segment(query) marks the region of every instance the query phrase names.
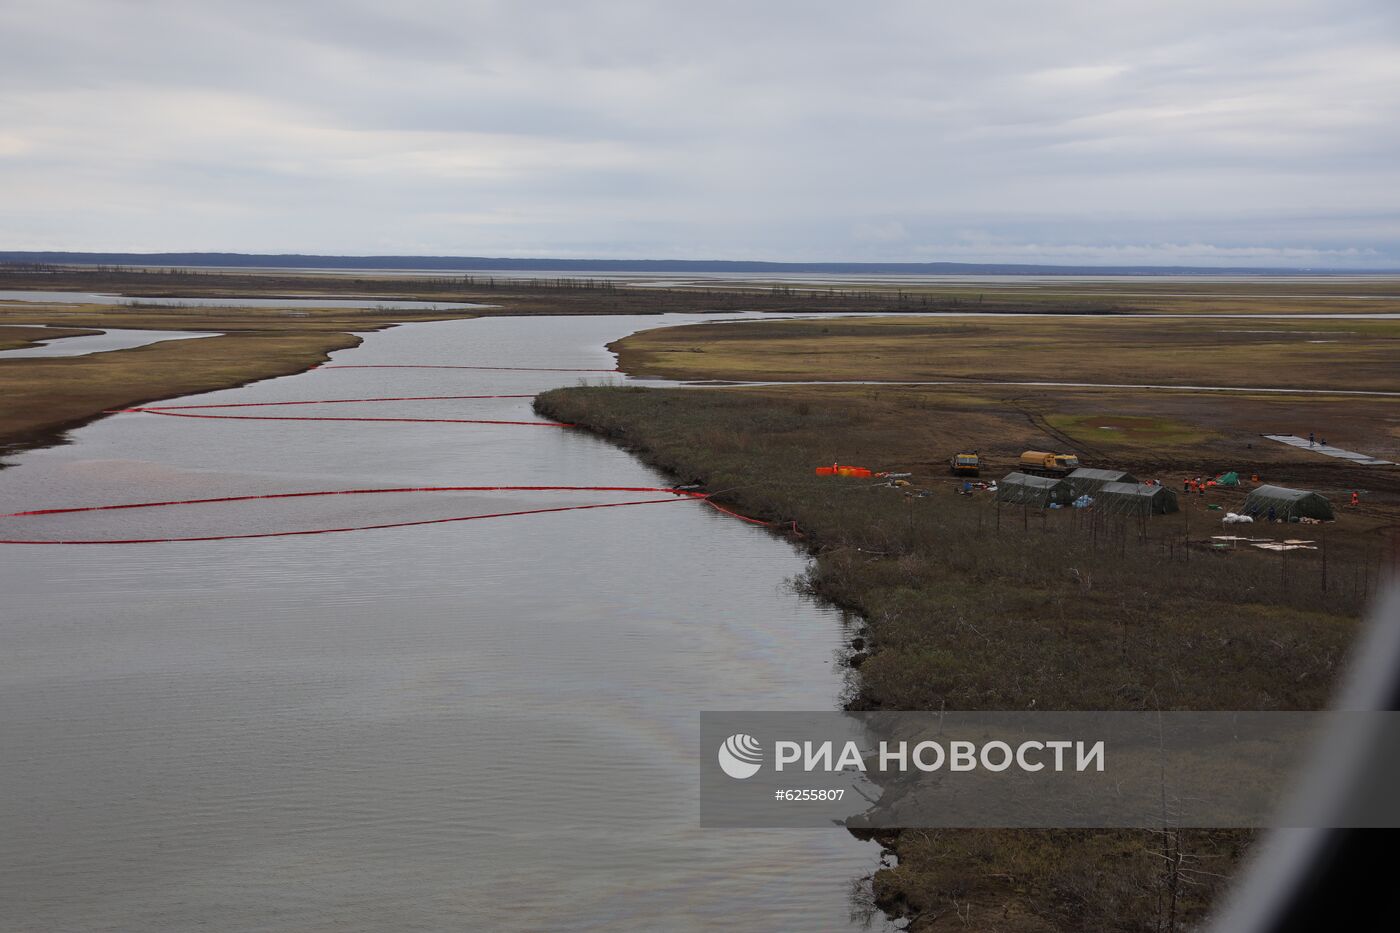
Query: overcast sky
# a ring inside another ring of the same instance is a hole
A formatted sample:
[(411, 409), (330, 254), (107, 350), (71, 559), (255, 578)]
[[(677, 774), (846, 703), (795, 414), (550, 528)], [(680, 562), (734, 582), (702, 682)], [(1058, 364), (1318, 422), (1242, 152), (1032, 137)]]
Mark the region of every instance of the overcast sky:
[(473, 2), (238, 0), (0, 0), (0, 249), (173, 250), (639, 258), (1217, 264), (1400, 268), (1400, 4), (1392, 0), (905, 2)]

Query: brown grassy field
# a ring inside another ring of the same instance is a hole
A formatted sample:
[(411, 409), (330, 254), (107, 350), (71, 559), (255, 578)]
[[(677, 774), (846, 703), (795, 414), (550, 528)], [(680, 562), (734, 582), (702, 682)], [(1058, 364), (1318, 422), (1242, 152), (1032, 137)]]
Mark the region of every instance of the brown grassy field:
[[(599, 314), (713, 310), (756, 306), (777, 311), (839, 307), (819, 299), (617, 289), (603, 283), (578, 281), (528, 282), (461, 277), (111, 269), (57, 269), (40, 272), (0, 268), (0, 290), (75, 291), (140, 296), (121, 304), (0, 303), (0, 346), (24, 346), (35, 340), (89, 333), (102, 328), (215, 331), (223, 336), (71, 358), (0, 360), (0, 394), (12, 403), (0, 408), (0, 453), (55, 442), (68, 430), (100, 416), (104, 411), (158, 399), (234, 386), (253, 380), (297, 372), (323, 361), (330, 351), (356, 344), (354, 334), (406, 322), (452, 319), (485, 314)], [(257, 307), (233, 308), (139, 305), (139, 297), (315, 297), (462, 302), (492, 305), (481, 310), (413, 310)], [(899, 303), (891, 297), (851, 303), (856, 308), (889, 309)]]
[(1026, 309), (1068, 310), (1078, 303), (1178, 314), (1209, 313), (1271, 314), (1328, 313), (1367, 314), (1400, 312), (1400, 277), (1389, 275), (1362, 276), (1180, 278), (1053, 278), (1041, 276), (979, 278), (954, 276), (943, 280), (889, 279), (876, 276), (831, 276), (820, 284), (719, 278), (693, 281), (688, 288), (724, 290), (739, 289), (757, 293), (775, 290), (817, 294), (838, 293), (865, 296), (902, 296), (908, 302), (960, 303), (962, 310), (983, 310), (1012, 303)]
[(0, 326), (0, 350), (18, 349), (34, 345), (43, 341), (76, 336), (92, 335), (99, 332), (90, 329), (31, 326)]
[[(130, 296), (119, 304), (73, 304), (6, 301), (0, 296), (1, 345), (20, 346), (40, 339), (110, 328), (217, 331), (225, 336), (191, 342), (175, 341), (74, 359), (0, 359), (0, 394), (15, 402), (0, 409), (0, 453), (58, 441), (65, 431), (100, 416), (103, 411), (157, 399), (234, 386), (252, 380), (297, 372), (323, 360), (331, 350), (355, 344), (353, 335), (398, 323), (459, 318), (485, 314), (647, 314), (754, 309), (778, 312), (828, 310), (887, 311), (907, 304), (895, 295), (860, 298), (712, 291), (628, 289), (603, 282), (580, 280), (520, 281), (483, 276), (411, 276), (272, 272), (79, 268), (32, 269), (0, 267), (0, 290), (77, 291)], [(316, 297), (459, 302), (491, 305), (486, 309), (392, 311), (383, 309), (303, 308), (212, 308), (140, 305), (139, 297), (300, 298)]]
[[(935, 310), (966, 310), (974, 300), (961, 296), (907, 295), (887, 290), (796, 290), (784, 287), (760, 288), (714, 285), (704, 288), (637, 288), (602, 278), (515, 279), (484, 273), (465, 275), (399, 275), (349, 272), (323, 273), (246, 270), (210, 271), (203, 270), (70, 267), (38, 272), (0, 266), (0, 290), (76, 291), (121, 294), (136, 302), (141, 297), (215, 297), (222, 298), (319, 297), (490, 303), (494, 314), (566, 314), (663, 313), (668, 311), (751, 310), (775, 312)], [(980, 311), (1073, 311), (1085, 313), (1108, 313), (1131, 308), (1131, 303), (1094, 297), (1054, 296), (1030, 299), (1008, 294), (1004, 299), (977, 301)]]
[[(800, 588), (859, 614), (851, 642), (849, 704), (856, 709), (1308, 709), (1324, 705), (1338, 678), (1362, 607), (1394, 565), (1400, 514), (1400, 471), (1359, 467), (1262, 440), (1258, 432), (1321, 430), (1364, 451), (1395, 452), (1398, 398), (960, 385), (945, 386), (795, 386), (673, 389), (593, 387), (558, 390), (540, 397), (539, 410), (610, 436), (681, 479), (700, 482), (741, 511), (798, 526), (815, 560)], [(1394, 388), (1394, 323), (1368, 322), (1337, 343), (1308, 344), (1299, 330), (1342, 331), (1342, 323), (1226, 327), (1220, 322), (1035, 320), (953, 323), (915, 319), (721, 324), (643, 332), (615, 345), (627, 371), (694, 379), (1047, 379), (1200, 384), (1223, 366), (1295, 385)], [(959, 832), (893, 832), (879, 837), (899, 858), (872, 881), (879, 904), (920, 930), (976, 928), (1010, 931), (1166, 930), (1170, 890), (1178, 892), (1174, 917), (1181, 926), (1199, 921), (1250, 844), (1247, 832)], [(1238, 507), (1246, 491), (1221, 489), (1182, 499), (1182, 513), (1139, 521), (1073, 510), (1051, 512), (999, 506), (987, 495), (959, 496), (945, 460), (955, 449), (980, 448), (997, 477), (1028, 447), (1077, 451), (1090, 465), (1119, 467), (1179, 487), (1180, 477), (1236, 469), (1274, 483), (1321, 488), (1340, 507), (1338, 521), (1325, 526), (1251, 526), (1250, 535), (1313, 539), (1324, 549), (1286, 555), (1213, 547), (1223, 511)], [(910, 474), (911, 487), (815, 477), (813, 467), (837, 461)], [(1162, 844), (1178, 845), (1201, 873), (1188, 879), (1165, 868)], [(1360, 509), (1341, 506), (1351, 488), (1365, 491)]]
[(1262, 387), (1400, 390), (1400, 321), (1316, 320), (1165, 319), (1124, 316), (1023, 318), (1019, 317), (920, 318), (902, 317), (727, 323), (651, 330), (617, 344), (621, 366), (629, 372), (693, 379), (760, 379), (1003, 380)]
[[(853, 611), (861, 620), (851, 631), (849, 706), (864, 709), (1306, 709), (1323, 705), (1342, 667), (1358, 612), (1392, 554), (1382, 515), (1346, 515), (1351, 534), (1329, 527), (1327, 589), (1317, 554), (1302, 558), (1209, 547), (1220, 517), (1192, 501), (1189, 530), (1180, 516), (1140, 524), (1071, 510), (1048, 512), (997, 506), (987, 497), (959, 497), (928, 467), (917, 469), (927, 435), (907, 430), (909, 412), (889, 409), (888, 399), (841, 394), (821, 399), (795, 390), (675, 390), (587, 387), (556, 390), (540, 397), (539, 410), (609, 436), (681, 479), (701, 482), (734, 508), (781, 523), (796, 522), (815, 560), (800, 589)], [(1141, 833), (962, 831), (881, 834), (878, 838), (898, 856), (898, 867), (879, 871), (872, 882), (880, 904), (919, 931), (964, 928), (1033, 931), (1159, 930), (1174, 875), (1163, 871), (1160, 835)], [(1200, 919), (1247, 848), (1248, 834), (1196, 832), (1171, 836), (1203, 874), (1181, 889), (1176, 915), (1183, 921)], [(933, 490), (925, 498), (867, 481), (817, 478), (811, 469), (836, 457), (889, 470), (915, 466), (915, 485)], [(1260, 532), (1270, 538), (1298, 534), (1299, 525)], [(1240, 493), (1212, 493), (1205, 501), (1226, 502)]]
[(328, 351), (357, 345), (359, 337), (344, 333), (244, 332), (191, 340), (181, 340), (87, 356), (0, 360), (0, 394), (8, 403), (0, 415), (0, 451), (53, 443), (61, 432), (101, 416), (102, 412), (161, 399), (203, 392), (301, 371), (326, 360)]
[[(811, 588), (861, 612), (873, 632), (854, 697), (858, 706), (882, 708), (1024, 708), (1136, 708), (1148, 694), (1118, 692), (1124, 683), (1140, 683), (1155, 701), (1169, 708), (1308, 708), (1325, 698), (1324, 672), (1331, 671), (1335, 653), (1300, 648), (1290, 662), (1267, 642), (1297, 623), (1303, 631), (1322, 618), (1351, 619), (1375, 585), (1374, 568), (1363, 586), (1363, 569), (1391, 561), (1391, 508), (1339, 509), (1341, 520), (1329, 526), (1254, 527), (1259, 536), (1328, 538), (1329, 589), (1322, 590), (1320, 555), (1294, 556), (1285, 576), (1280, 556), (1252, 550), (1215, 551), (1209, 544), (1222, 515), (1206, 506), (1236, 507), (1246, 492), (1221, 489), (1182, 499), (1183, 512), (1141, 523), (1074, 510), (1043, 511), (996, 505), (989, 495), (957, 496), (955, 480), (918, 458), (937, 428), (909, 428), (907, 412), (889, 409), (886, 399), (840, 395), (820, 400), (784, 389), (780, 392), (589, 387), (556, 390), (540, 397), (540, 410), (612, 436), (681, 479), (700, 481), (742, 510), (783, 523), (796, 521), (818, 558)], [(881, 482), (818, 478), (812, 468), (836, 459), (914, 475), (909, 488), (892, 488)], [(1196, 653), (1219, 627), (1224, 609), (1240, 619), (1251, 618), (1225, 652)], [(924, 658), (911, 668), (909, 652), (882, 650), (931, 635), (948, 642), (946, 654)], [(946, 614), (975, 624), (923, 627)], [(1140, 651), (1123, 651), (1134, 632), (1145, 639)], [(1344, 638), (1350, 623), (1318, 629)], [(1101, 636), (1102, 657), (1084, 652)], [(1296, 663), (1309, 669), (1279, 674)], [(1270, 665), (1251, 663), (1268, 654)]]
[[(887, 425), (878, 438), (917, 438), (916, 448), (901, 452), (899, 460), (930, 478), (938, 477), (954, 448), (980, 449), (997, 476), (1012, 469), (1020, 450), (1050, 446), (1075, 451), (1089, 465), (1115, 466), (1166, 481), (1231, 469), (1312, 485), (1333, 493), (1359, 489), (1375, 494), (1374, 502), (1395, 501), (1400, 485), (1395, 469), (1364, 468), (1264, 440), (1261, 433), (1317, 433), (1336, 445), (1400, 461), (1400, 397), (1184, 390), (977, 384), (998, 381), (1400, 391), (1400, 321), (1269, 321), (1258, 325), (1226, 319), (1187, 321), (1136, 318), (972, 319), (962, 323), (909, 317), (853, 320), (780, 321), (667, 328), (641, 332), (613, 345), (623, 369), (635, 374), (694, 380), (928, 380), (954, 383), (940, 386), (798, 386), (758, 389), (728, 389), (817, 404), (840, 398), (866, 404), (865, 417)], [(833, 450), (831, 454), (866, 459), (889, 454), (877, 441), (872, 450)]]
[(358, 344), (354, 333), (379, 329), (406, 320), (428, 320), (470, 316), (464, 312), (414, 313), (325, 309), (290, 313), (281, 309), (138, 308), (91, 305), (0, 304), (0, 324), (29, 325), (0, 328), (0, 338), (30, 343), (34, 340), (93, 333), (105, 327), (219, 332), (221, 336), (163, 342), (137, 348), (72, 357), (0, 359), (0, 394), (8, 403), (0, 409), (0, 453), (58, 442), (64, 432), (100, 416), (105, 411), (155, 400), (230, 387), (256, 380), (301, 371), (326, 360), (329, 352)]

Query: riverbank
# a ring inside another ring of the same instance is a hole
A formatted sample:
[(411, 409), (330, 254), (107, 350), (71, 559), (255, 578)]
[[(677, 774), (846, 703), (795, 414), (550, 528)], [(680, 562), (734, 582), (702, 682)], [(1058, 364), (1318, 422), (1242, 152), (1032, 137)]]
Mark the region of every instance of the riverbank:
[(9, 402), (0, 413), (0, 455), (61, 442), (64, 433), (103, 416), (104, 412), (169, 398), (235, 387), (263, 379), (304, 371), (327, 360), (331, 351), (357, 346), (361, 338), (347, 333), (301, 333), (257, 332), (215, 336), (192, 340), (174, 340), (131, 349), (83, 356), (0, 360), (0, 392)]
[(89, 329), (34, 326), (2, 326), (0, 330), (0, 351), (32, 347), (47, 341), (71, 337), (96, 335), (99, 331)]
[[(943, 310), (967, 306), (964, 299), (893, 294), (809, 293), (786, 288), (743, 290), (632, 289), (601, 281), (579, 279), (517, 280), (484, 275), (393, 275), (84, 267), (0, 267), (0, 291), (110, 293), (123, 296), (123, 304), (0, 302), (1, 338), (30, 342), (42, 330), (44, 339), (108, 328), (213, 331), (225, 336), (66, 359), (0, 359), (0, 391), (19, 402), (0, 412), (0, 454), (60, 442), (64, 433), (111, 410), (175, 396), (235, 387), (255, 380), (296, 373), (325, 360), (331, 351), (355, 345), (354, 335), (401, 323), (469, 318), (484, 315), (578, 315), (757, 310), (772, 312)], [(435, 301), (490, 305), (471, 309), (307, 308), (304, 301), (314, 298)], [(297, 299), (297, 308), (261, 307), (235, 308), (140, 304), (140, 298)], [(1115, 311), (1115, 306), (1092, 300), (1047, 304), (1046, 311), (1067, 307), (1086, 312)], [(992, 302), (990, 310), (1024, 309), (1025, 303)]]
[[(539, 397), (537, 410), (613, 439), (681, 480), (698, 481), (740, 511), (785, 523), (796, 521), (814, 561), (801, 586), (805, 591), (859, 613), (866, 623), (850, 642), (848, 704), (856, 709), (1308, 709), (1324, 703), (1351, 638), (1361, 594), (1280, 593), (1277, 564), (1248, 554), (1189, 553), (1156, 528), (1141, 542), (1133, 528), (1110, 523), (1091, 530), (1069, 512), (1029, 515), (939, 490), (923, 498), (857, 480), (816, 479), (811, 466), (831, 460), (831, 449), (888, 450), (890, 459), (869, 464), (885, 468), (904, 467), (912, 445), (867, 416), (875, 405), (845, 398), (822, 404), (761, 393), (590, 387), (555, 390)], [(1005, 930), (1157, 930), (1168, 891), (1177, 888), (1180, 918), (1200, 918), (1248, 846), (1241, 833), (1180, 833), (1171, 838), (1201, 874), (1188, 886), (1162, 867), (1163, 836), (1157, 834), (964, 831), (880, 836), (899, 863), (876, 874), (873, 890), (886, 911), (915, 919), (912, 930), (933, 930), (961, 909)]]
[(855, 319), (781, 320), (663, 328), (638, 333), (614, 344), (620, 368), (632, 374), (684, 380), (713, 379), (781, 381), (812, 380), (1007, 381), (1124, 384), (1150, 383), (1234, 387), (1282, 386), (1291, 388), (1394, 391), (1400, 374), (1400, 320), (1319, 319), (1159, 318), (1124, 315), (1091, 317), (944, 317), (886, 316)]
[[(235, 387), (255, 381), (300, 372), (326, 361), (331, 352), (358, 345), (357, 335), (407, 322), (470, 318), (476, 312), (459, 310), (423, 311), (329, 308), (291, 310), (273, 307), (224, 308), (0, 302), (0, 340), (20, 341), (14, 347), (44, 340), (91, 334), (109, 328), (166, 331), (213, 332), (219, 336), (165, 341), (145, 346), (79, 356), (0, 359), (0, 393), (14, 402), (0, 410), (0, 455), (62, 442), (64, 434), (113, 410), (168, 398)], [(108, 274), (94, 271), (60, 278), (57, 284), (82, 291), (102, 291)]]
[(762, 285), (721, 283), (701, 289), (685, 287), (634, 287), (602, 277), (513, 278), (488, 272), (456, 274), (325, 273), (261, 270), (146, 269), (123, 267), (0, 267), (0, 291), (68, 291), (118, 294), (138, 303), (140, 298), (339, 298), (489, 303), (494, 314), (658, 314), (670, 312), (758, 311), (779, 313), (978, 310), (987, 312), (1112, 313), (1134, 310), (1134, 302), (1088, 295), (1039, 294), (1034, 296), (945, 294), (862, 288), (797, 288), (781, 284)]
[[(536, 410), (610, 438), (682, 481), (697, 482), (740, 511), (798, 527), (813, 562), (800, 587), (859, 614), (865, 623), (849, 644), (848, 706), (859, 709), (1310, 709), (1324, 705), (1339, 675), (1363, 605), (1378, 583), (1394, 515), (1394, 472), (1310, 462), (1289, 448), (1256, 450), (1233, 419), (1266, 418), (1270, 401), (1247, 396), (1202, 426), (1198, 393), (1173, 398), (1153, 422), (1118, 424), (1101, 394), (1044, 389), (1025, 399), (979, 388), (782, 386), (714, 389), (567, 388), (540, 395)], [(883, 835), (898, 864), (877, 873), (873, 885), (881, 906), (923, 931), (970, 925), (1008, 930), (1152, 930), (1201, 919), (1249, 847), (1248, 833), (1172, 833), (963, 831)], [(943, 460), (960, 443), (987, 442), (999, 477), (1013, 448), (1070, 443), (1102, 421), (1124, 428), (1094, 448), (1116, 466), (1179, 483), (1179, 472), (1250, 463), (1225, 457), (1261, 455), (1273, 482), (1332, 476), (1335, 484), (1364, 478), (1375, 491), (1363, 509), (1346, 512), (1326, 530), (1327, 569), (1314, 551), (1283, 567), (1277, 554), (1210, 547), (1220, 516), (1206, 505), (1235, 508), (1244, 491), (1214, 490), (1204, 499), (1186, 500), (1184, 512), (1138, 524), (1071, 510), (1044, 513), (997, 507), (989, 497), (958, 495)], [(830, 357), (768, 345), (752, 356), (768, 373), (735, 366), (734, 342), (748, 339), (740, 329), (704, 325), (639, 334), (614, 345), (628, 369), (642, 359), (649, 374), (761, 378), (797, 359), (808, 379), (852, 356), (849, 341)], [(814, 476), (812, 467), (835, 460), (911, 474), (909, 487)], [(752, 339), (772, 343), (778, 322), (759, 322)], [(1337, 413), (1336, 399), (1321, 399), (1315, 411)], [(666, 353), (665, 341), (685, 343), (688, 352)], [(1392, 402), (1377, 402), (1373, 417), (1384, 417)], [(866, 378), (878, 354), (867, 345)], [(820, 335), (825, 322), (800, 322)]]
[[(1318, 432), (1334, 444), (1400, 462), (1400, 397), (1346, 393), (1393, 392), (1400, 377), (1400, 321), (1317, 320), (1153, 319), (1118, 316), (1091, 318), (925, 318), (906, 316), (708, 324), (643, 331), (611, 345), (622, 370), (636, 376), (695, 381), (774, 382), (772, 387), (724, 389), (792, 404), (861, 406), (862, 417), (877, 429), (829, 439), (825, 461), (837, 456), (852, 462), (889, 455), (893, 441), (907, 467), (929, 478), (946, 476), (946, 460), (956, 450), (979, 449), (989, 476), (1000, 476), (1015, 469), (1021, 450), (1053, 447), (1076, 451), (1088, 466), (1111, 466), (1178, 484), (1181, 478), (1235, 470), (1273, 482), (1302, 484), (1342, 501), (1358, 490), (1372, 523), (1360, 529), (1382, 539), (1384, 527), (1400, 525), (1400, 469), (1354, 466), (1264, 439), (1260, 435)], [(853, 384), (801, 385), (803, 380), (848, 380)], [(1240, 387), (1225, 392), (1170, 386)]]
[[(1161, 307), (1149, 288), (1150, 302), (1080, 291), (1082, 282), (1025, 293), (970, 294), (956, 289), (812, 289), (780, 284), (641, 289), (588, 279), (518, 280), (479, 274), (451, 276), (77, 267), (0, 267), (0, 290), (119, 293), (135, 304), (0, 303), (0, 339), (28, 342), (106, 328), (215, 331), (226, 335), (186, 347), (168, 343), (67, 360), (0, 359), (0, 390), (25, 402), (0, 413), (0, 453), (61, 441), (64, 432), (115, 408), (297, 372), (324, 360), (330, 351), (354, 345), (349, 336), (400, 323), (493, 315), (647, 313), (752, 310), (776, 313), (823, 312), (959, 311), (1071, 313), (1113, 316)], [(1102, 345), (1094, 330), (1106, 319), (1055, 317), (1042, 323), (1016, 319), (910, 323), (910, 318), (854, 322), (770, 322), (708, 327), (703, 361), (687, 342), (695, 330), (657, 331), (631, 338), (623, 350), (622, 365), (630, 371), (705, 378), (843, 378), (880, 373), (913, 379), (937, 372), (963, 379), (998, 360), (1006, 372), (1058, 373), (1063, 379), (1103, 370), (1104, 354), (1066, 348), (1087, 361), (1085, 367), (1026, 367), (1043, 333), (1083, 334), (1086, 348)], [(1144, 347), (1115, 355), (1115, 375), (1140, 378), (1162, 359), (1195, 359), (1198, 371), (1210, 371), (1205, 363), (1297, 378), (1298, 358), (1325, 341), (1355, 353), (1357, 335), (1380, 335), (1393, 342), (1400, 328), (1395, 322), (1300, 322), (1278, 325), (1296, 345), (1281, 353), (1245, 345), (1248, 328), (1233, 322), (1145, 322), (1114, 319), (1116, 337), (1152, 333)], [(471, 311), (269, 307), (221, 308), (140, 305), (139, 298), (294, 298), (468, 302), (492, 305)], [(1345, 359), (1353, 381), (1362, 372), (1374, 374), (1365, 384), (1390, 384), (1385, 347)], [(865, 357), (850, 353), (850, 337), (867, 343), (876, 330), (885, 334), (884, 345)], [(1258, 299), (1287, 283), (1251, 284)], [(949, 350), (930, 367), (929, 340)], [(1020, 334), (1015, 348), (987, 334)], [(962, 361), (960, 369), (944, 365), (950, 357)]]

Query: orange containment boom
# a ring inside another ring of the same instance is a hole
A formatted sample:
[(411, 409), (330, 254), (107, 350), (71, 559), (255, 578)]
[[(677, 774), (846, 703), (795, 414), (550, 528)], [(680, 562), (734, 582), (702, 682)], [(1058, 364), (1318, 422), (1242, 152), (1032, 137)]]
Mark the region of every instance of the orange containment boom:
[(841, 465), (834, 463), (830, 466), (816, 467), (815, 474), (819, 476), (835, 476), (865, 478), (870, 478), (875, 475), (873, 471), (867, 468)]

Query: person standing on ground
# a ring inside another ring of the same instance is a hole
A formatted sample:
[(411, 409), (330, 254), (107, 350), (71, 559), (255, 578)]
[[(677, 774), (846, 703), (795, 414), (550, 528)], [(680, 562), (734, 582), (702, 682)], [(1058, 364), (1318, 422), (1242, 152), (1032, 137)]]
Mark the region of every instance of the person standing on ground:
[(1309, 440), (1309, 447), (1315, 446), (1315, 437), (1314, 433), (1310, 431), (1308, 438)]
[(1359, 506), (1359, 491), (1351, 491), (1350, 502), (1351, 507), (1355, 508)]

